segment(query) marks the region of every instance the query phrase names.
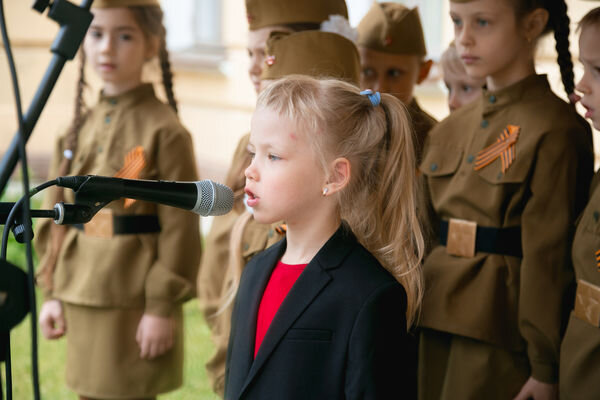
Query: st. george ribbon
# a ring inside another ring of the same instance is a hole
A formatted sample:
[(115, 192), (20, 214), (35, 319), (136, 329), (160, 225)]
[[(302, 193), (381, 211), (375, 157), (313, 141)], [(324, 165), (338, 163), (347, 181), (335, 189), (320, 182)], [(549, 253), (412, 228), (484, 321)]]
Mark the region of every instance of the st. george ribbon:
[(192, 182), (162, 181), (125, 179), (92, 175), (86, 176), (69, 176), (57, 178), (57, 186), (69, 188), (75, 192), (75, 204), (58, 203), (54, 206), (58, 214), (55, 220), (56, 224), (72, 224), (88, 222), (99, 210), (110, 202), (122, 198), (127, 198), (162, 204), (191, 211), (202, 216), (216, 216), (225, 214), (232, 210), (234, 197), (232, 190), (225, 185), (207, 180)]

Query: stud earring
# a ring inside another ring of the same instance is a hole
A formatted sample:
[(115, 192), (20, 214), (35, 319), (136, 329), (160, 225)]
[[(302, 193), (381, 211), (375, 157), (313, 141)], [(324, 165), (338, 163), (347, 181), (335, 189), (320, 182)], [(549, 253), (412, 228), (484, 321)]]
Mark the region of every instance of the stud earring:
[(327, 188), (326, 186), (324, 189), (323, 187), (322, 195), (325, 196), (326, 196), (329, 190), (328, 186)]

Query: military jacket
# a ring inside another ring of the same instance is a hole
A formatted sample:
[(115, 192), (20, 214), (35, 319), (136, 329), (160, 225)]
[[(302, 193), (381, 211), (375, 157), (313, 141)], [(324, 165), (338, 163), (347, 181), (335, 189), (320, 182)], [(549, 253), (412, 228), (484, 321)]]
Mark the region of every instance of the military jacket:
[[(65, 302), (81, 305), (104, 307), (145, 307), (146, 312), (157, 315), (168, 316), (174, 306), (193, 296), (201, 251), (199, 219), (195, 214), (171, 207), (136, 200), (127, 208), (121, 198), (104, 207), (115, 215), (148, 214), (157, 215), (161, 229), (159, 233), (131, 234), (117, 234), (109, 238), (89, 235), (75, 228), (69, 228), (60, 250), (53, 277), (53, 289), (50, 295)], [(191, 136), (181, 124), (172, 109), (158, 100), (150, 84), (145, 84), (119, 96), (109, 97), (101, 94), (97, 105), (92, 108), (79, 132), (77, 149), (74, 154), (70, 175), (95, 175), (112, 176), (124, 167), (126, 155), (139, 146), (143, 149), (145, 164), (136, 179), (193, 181), (198, 179)], [(48, 253), (50, 226), (51, 222), (45, 221), (40, 224), (36, 237), (36, 247), (41, 260)], [(63, 151), (62, 140), (58, 141), (49, 176), (55, 178)], [(73, 193), (65, 188), (66, 202), (73, 202)], [(52, 196), (46, 196), (45, 204), (51, 207)]]
[[(432, 129), (426, 142), (420, 170), (427, 178), (427, 185), (435, 211), (442, 220), (457, 218), (475, 222), (480, 226), (497, 228), (520, 227), (522, 257), (476, 252), (472, 258), (449, 255), (445, 246), (436, 245), (424, 262), (425, 292), (420, 322), (421, 326), (481, 340), (514, 351), (527, 351), (533, 375), (536, 379), (547, 382), (557, 381), (558, 355), (562, 329), (565, 323), (566, 292), (573, 279), (569, 256), (574, 221), (583, 208), (593, 169), (593, 155), (590, 127), (573, 109), (552, 93), (545, 76), (533, 75), (497, 92), (484, 90), (480, 100), (461, 108)], [(501, 134), (508, 124), (519, 126), (520, 132), (514, 147), (517, 156), (503, 173), (501, 156), (477, 171), (473, 168), (478, 154), (499, 140)]]
[[(560, 378), (559, 382), (561, 398), (568, 399), (600, 398), (600, 368), (600, 326), (594, 325), (578, 317), (572, 312), (561, 348), (560, 367)], [(572, 257), (576, 280), (581, 280), (600, 288), (600, 185), (597, 184), (600, 179), (598, 172), (594, 179), (593, 192), (578, 224), (572, 249)], [(599, 312), (597, 299), (600, 294), (596, 294), (596, 301), (587, 300), (586, 312), (593, 320)]]

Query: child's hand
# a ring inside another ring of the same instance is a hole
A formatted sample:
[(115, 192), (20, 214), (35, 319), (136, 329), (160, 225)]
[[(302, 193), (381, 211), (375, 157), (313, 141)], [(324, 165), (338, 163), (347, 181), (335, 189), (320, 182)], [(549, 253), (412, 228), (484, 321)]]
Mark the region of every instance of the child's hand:
[(558, 400), (558, 392), (556, 384), (551, 384), (545, 383), (538, 381), (532, 377), (530, 377), (514, 400), (526, 400), (530, 399), (539, 400)]
[(43, 334), (46, 339), (56, 339), (62, 337), (66, 331), (66, 322), (65, 320), (61, 302), (58, 300), (49, 300), (44, 302), (41, 309), (39, 317), (39, 323)]
[(174, 324), (172, 318), (166, 318), (148, 314), (144, 314), (139, 323), (136, 335), (136, 340), (140, 348), (140, 357), (143, 359), (152, 359), (165, 353), (173, 346), (173, 328)]

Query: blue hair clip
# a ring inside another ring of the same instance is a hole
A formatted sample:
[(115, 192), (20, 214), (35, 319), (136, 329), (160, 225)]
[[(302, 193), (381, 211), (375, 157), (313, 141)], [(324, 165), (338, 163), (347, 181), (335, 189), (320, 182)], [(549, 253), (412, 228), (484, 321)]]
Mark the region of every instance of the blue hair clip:
[(373, 106), (377, 106), (380, 104), (381, 100), (381, 96), (379, 92), (373, 92), (372, 90), (368, 89), (367, 90), (361, 91), (360, 94), (362, 95), (366, 95), (369, 99), (371, 102)]

